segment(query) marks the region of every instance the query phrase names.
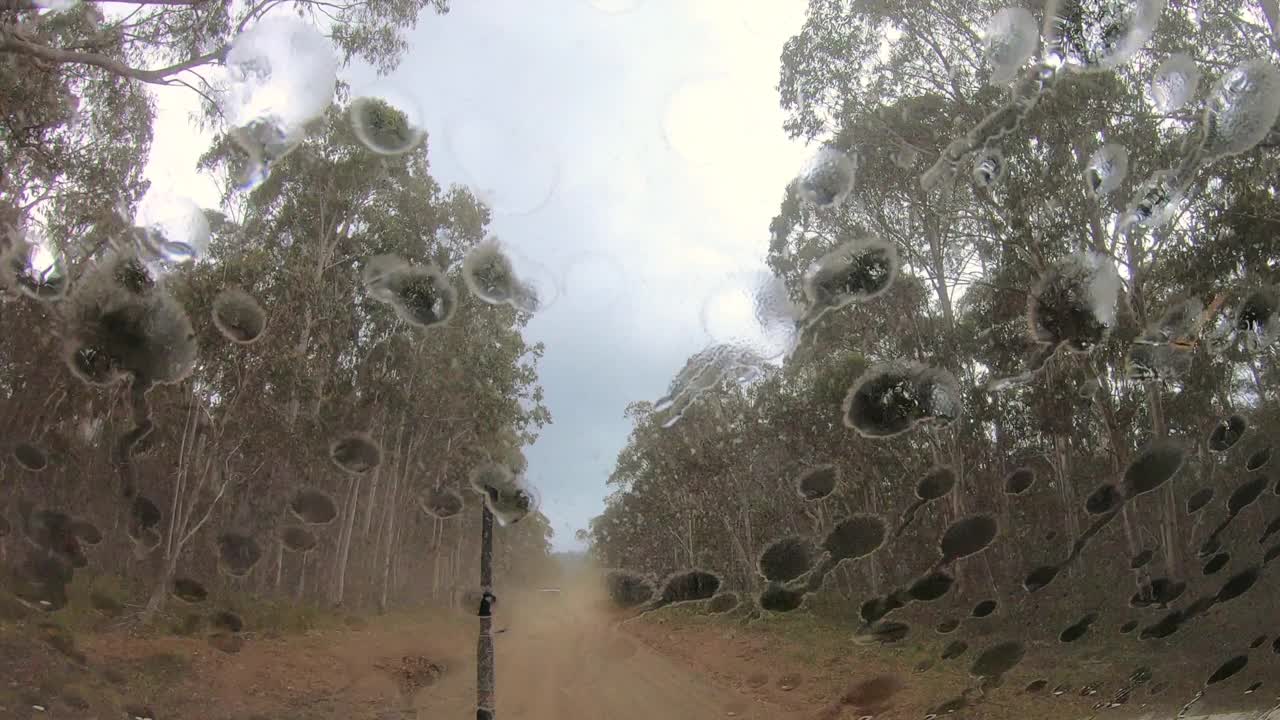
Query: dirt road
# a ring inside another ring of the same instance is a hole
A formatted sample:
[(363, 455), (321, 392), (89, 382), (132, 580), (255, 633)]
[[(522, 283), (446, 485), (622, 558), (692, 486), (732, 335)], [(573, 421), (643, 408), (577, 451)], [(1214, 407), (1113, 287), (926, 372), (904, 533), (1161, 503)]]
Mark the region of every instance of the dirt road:
[[(29, 634), (0, 637), (3, 671), (12, 679), (7, 692), (0, 692), (0, 718), (119, 718), (127, 708), (148, 708), (155, 720), (255, 720), (366, 720), (474, 718), (474, 656), (476, 621), (463, 615), (444, 617), (437, 613), (374, 622), (367, 628), (340, 629), (280, 639), (254, 637), (249, 627), (244, 645), (232, 654), (218, 649), (202, 638), (137, 638), (118, 631), (77, 637), (75, 650), (59, 652)], [(536, 595), (505, 599), (497, 612), (498, 716), (503, 719), (684, 720), (728, 717), (779, 720), (799, 717), (729, 684), (712, 680), (681, 661), (664, 656), (617, 627), (589, 602)]]

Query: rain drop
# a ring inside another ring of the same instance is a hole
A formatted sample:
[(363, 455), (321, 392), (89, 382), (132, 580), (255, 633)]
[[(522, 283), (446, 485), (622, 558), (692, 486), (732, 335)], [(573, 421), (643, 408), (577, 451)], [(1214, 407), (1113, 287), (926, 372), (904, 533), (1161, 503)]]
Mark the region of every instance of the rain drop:
[(1137, 189), (1133, 203), (1128, 210), (1124, 223), (1131, 223), (1150, 228), (1157, 228), (1172, 220), (1179, 208), (1184, 197), (1184, 189), (1173, 171), (1166, 170), (1153, 173)]
[(995, 600), (988, 599), (981, 601), (975, 605), (971, 612), (971, 616), (975, 618), (982, 618), (990, 616), (996, 611), (998, 604)]
[(1098, 613), (1089, 613), (1061, 632), (1059, 636), (1059, 641), (1063, 643), (1071, 643), (1076, 641), (1083, 637), (1088, 631), (1092, 624), (1098, 620)]
[(1123, 65), (1144, 47), (1154, 33), (1165, 4), (1164, 0), (1139, 0), (1132, 2), (1121, 0), (1052, 0), (1046, 5), (1044, 35), (1046, 61), (1051, 67), (1083, 72), (1109, 70)]
[(464, 502), (462, 495), (453, 490), (437, 487), (425, 491), (419, 498), (419, 506), (426, 513), (434, 518), (443, 520), (457, 516), (463, 510)]
[(171, 592), (174, 596), (183, 601), (189, 603), (199, 603), (205, 601), (208, 596), (208, 592), (202, 583), (187, 577), (175, 577), (171, 585)]
[(843, 308), (853, 303), (867, 301), (884, 293), (892, 284), (898, 271), (899, 259), (895, 247), (874, 235), (865, 235), (845, 243), (824, 255), (809, 268), (804, 277), (804, 292), (810, 304), (809, 323), (829, 310)]
[(301, 525), (288, 525), (281, 530), (281, 540), (285, 548), (293, 552), (306, 553), (314, 549), (318, 541), (314, 534)]
[(975, 554), (986, 548), (996, 537), (999, 529), (995, 518), (989, 515), (973, 515), (954, 522), (946, 529), (940, 543), (940, 549), (942, 556), (942, 563), (946, 563)]
[(1002, 180), (1005, 172), (1005, 162), (1003, 154), (996, 148), (987, 148), (975, 155), (972, 175), (974, 183), (980, 188), (989, 188)]
[(771, 584), (759, 596), (758, 602), (761, 609), (773, 612), (789, 612), (799, 608), (805, 597), (805, 592), (801, 590), (791, 589), (775, 584)]
[(838, 522), (823, 541), (823, 548), (830, 554), (833, 561), (861, 558), (877, 550), (884, 542), (887, 531), (884, 521), (879, 516), (865, 515), (855, 515)]
[(1266, 466), (1270, 462), (1272, 451), (1272, 446), (1267, 446), (1256, 451), (1247, 458), (1245, 466), (1247, 471), (1252, 472), (1259, 470)]
[(1267, 286), (1250, 293), (1236, 310), (1234, 321), (1235, 328), (1245, 347), (1250, 352), (1256, 353), (1269, 347), (1280, 334), (1280, 290), (1273, 286)]
[(13, 290), (40, 301), (53, 301), (61, 299), (67, 291), (68, 280), (61, 253), (47, 241), (40, 238), (32, 239), (19, 238), (14, 240), (8, 249), (0, 255), (0, 281)]
[[(224, 60), (230, 82), (221, 104), (228, 124), (239, 131), (234, 136), (251, 158), (250, 163), (261, 171), (293, 149), (302, 138), (307, 123), (324, 113), (332, 101), (336, 88), (338, 60), (328, 40), (312, 25), (293, 18), (274, 16), (262, 20), (238, 35), (232, 43)], [(240, 179), (261, 181), (263, 174)]]
[(353, 131), (361, 143), (371, 151), (384, 155), (399, 155), (410, 151), (419, 145), (425, 136), (424, 119), (419, 105), (408, 95), (390, 89), (360, 95), (350, 102), (347, 113)]
[(1210, 434), (1208, 444), (1210, 450), (1216, 452), (1224, 452), (1232, 448), (1239, 440), (1247, 429), (1247, 424), (1244, 418), (1239, 415), (1233, 415), (1219, 423)]
[(940, 599), (949, 591), (954, 583), (954, 577), (941, 571), (932, 573), (914, 581), (907, 591), (908, 596), (913, 600), (921, 602), (930, 602)]
[(225, 532), (220, 535), (217, 540), (219, 552), (219, 567), (226, 573), (235, 577), (244, 577), (253, 569), (261, 558), (261, 550), (256, 540), (248, 535), (235, 532)]
[(137, 228), (134, 234), (136, 240), (138, 256), (146, 260), (155, 260), (176, 264), (188, 263), (202, 256), (207, 252), (211, 232), (206, 213), (190, 199), (153, 187), (145, 195), (139, 205), (134, 222)]
[(605, 589), (610, 599), (617, 607), (626, 609), (638, 607), (650, 601), (655, 593), (654, 586), (642, 576), (635, 573), (623, 570), (612, 570), (605, 574)]
[(1222, 552), (1215, 555), (1204, 565), (1202, 570), (1203, 574), (1207, 576), (1215, 574), (1221, 570), (1229, 563), (1231, 557), (1228, 553)]
[(1212, 500), (1215, 494), (1215, 490), (1210, 487), (1205, 487), (1193, 493), (1188, 499), (1186, 505), (1187, 514), (1194, 514), (1198, 512), (1208, 505)]
[(462, 272), (464, 281), (471, 293), (486, 303), (497, 305), (506, 304), (527, 312), (534, 312), (540, 307), (538, 293), (520, 281), (517, 277), (510, 259), (496, 239), (492, 238), (472, 248), (464, 260)]
[(218, 611), (211, 616), (211, 625), (216, 629), (223, 632), (234, 633), (240, 633), (243, 629), (243, 621), (238, 614), (228, 611)]
[(402, 320), (420, 328), (427, 328), (446, 324), (451, 318), (457, 307), (457, 293), (442, 273), (433, 265), (413, 266), (393, 256), (376, 256), (367, 262), (362, 272), (363, 281), (370, 297), (390, 306)]
[(1035, 19), (1029, 11), (1020, 7), (1007, 7), (998, 11), (988, 22), (983, 35), (985, 56), (992, 70), (990, 81), (991, 85), (1007, 85), (1015, 79), (1018, 71), (1034, 54), (1039, 43), (1039, 31)]
[(337, 515), (337, 507), (334, 501), (328, 494), (313, 488), (302, 488), (295, 492), (289, 504), (290, 511), (297, 519), (304, 523), (316, 525), (324, 525), (333, 521)]
[(662, 604), (667, 604), (705, 600), (712, 598), (716, 593), (721, 584), (720, 578), (712, 573), (700, 570), (689, 570), (669, 577), (664, 583), (660, 597)]
[(380, 446), (365, 433), (353, 433), (334, 442), (330, 448), (330, 459), (339, 468), (353, 475), (363, 475), (378, 467), (382, 459), (382, 452)]
[(1091, 515), (1100, 515), (1113, 511), (1124, 501), (1115, 485), (1107, 483), (1100, 486), (1091, 493), (1086, 500), (1085, 505), (1086, 512)]
[(960, 625), (960, 621), (955, 619), (948, 619), (950, 620), (945, 620), (938, 624), (935, 629), (939, 634), (949, 634), (958, 629)]
[(505, 526), (515, 524), (535, 510), (538, 502), (536, 495), (520, 476), (516, 476), (510, 469), (497, 463), (489, 462), (481, 465), (472, 471), (469, 478), (470, 486), (485, 499), (486, 505), (501, 525)]
[(1248, 665), (1248, 657), (1244, 655), (1240, 655), (1231, 658), (1220, 665), (1209, 677), (1206, 681), (1206, 685), (1213, 685), (1226, 680), (1235, 675), (1242, 670)]
[(740, 599), (736, 592), (721, 592), (713, 597), (709, 602), (707, 606), (707, 612), (713, 614), (722, 614), (733, 610), (738, 607), (740, 603)]
[(797, 492), (802, 499), (808, 501), (819, 500), (828, 496), (833, 492), (839, 480), (839, 471), (836, 465), (824, 465), (807, 470), (798, 477), (796, 481)]
[(803, 167), (797, 181), (797, 189), (801, 198), (820, 207), (830, 207), (839, 205), (853, 189), (856, 172), (856, 163), (850, 156), (834, 147), (826, 146), (819, 150)]
[(37, 472), (44, 470), (48, 464), (47, 456), (40, 448), (32, 444), (23, 442), (14, 446), (13, 457), (19, 466), (28, 471)]
[(970, 671), (971, 675), (978, 677), (996, 677), (1004, 675), (1018, 665), (1025, 655), (1025, 647), (1021, 643), (1014, 641), (1007, 641), (998, 643), (986, 649), (975, 659)]
[(1115, 264), (1103, 255), (1088, 252), (1073, 254), (1057, 262), (1042, 278), (1028, 298), (1028, 320), (1032, 336), (1038, 342), (1055, 347), (1064, 345), (1073, 352), (1090, 352), (1116, 323), (1116, 308), (1120, 284)]
[(1224, 74), (1209, 92), (1204, 111), (1202, 152), (1210, 159), (1239, 154), (1251, 149), (1264, 139), (1280, 115), (1280, 72), (1271, 64), (1263, 60), (1254, 60), (1235, 67)]
[(1004, 486), (1004, 493), (1011, 495), (1020, 495), (1028, 491), (1035, 484), (1035, 473), (1031, 468), (1025, 467), (1020, 467), (1011, 472), (1005, 479)]
[(787, 582), (795, 579), (809, 571), (815, 559), (814, 548), (809, 542), (797, 536), (791, 536), (774, 541), (764, 549), (759, 558), (758, 565), (761, 575), (768, 580), (774, 582)]
[(1086, 185), (1095, 196), (1105, 196), (1117, 190), (1127, 176), (1129, 163), (1127, 148), (1116, 143), (1107, 143), (1094, 152), (1090, 158), (1084, 172)]
[(932, 421), (946, 425), (958, 418), (961, 412), (962, 404), (958, 383), (949, 373), (915, 363), (883, 363), (868, 369), (852, 387), (843, 404), (844, 424), (866, 437), (877, 438), (891, 437), (905, 432), (918, 423)]
[(1194, 60), (1186, 53), (1173, 53), (1156, 70), (1150, 80), (1147, 90), (1148, 97), (1157, 111), (1164, 114), (1169, 114), (1183, 107), (1195, 96), (1200, 78), (1200, 72)]
[(265, 329), (267, 320), (265, 313), (255, 298), (239, 288), (229, 288), (220, 292), (213, 302), (212, 311), (212, 319), (216, 328), (227, 340), (240, 345), (252, 344), (261, 338)]
[(1182, 467), (1185, 454), (1182, 446), (1172, 440), (1161, 439), (1152, 442), (1132, 461), (1126, 469), (1122, 488), (1126, 498), (1130, 499), (1152, 491), (1162, 486), (1174, 476)]

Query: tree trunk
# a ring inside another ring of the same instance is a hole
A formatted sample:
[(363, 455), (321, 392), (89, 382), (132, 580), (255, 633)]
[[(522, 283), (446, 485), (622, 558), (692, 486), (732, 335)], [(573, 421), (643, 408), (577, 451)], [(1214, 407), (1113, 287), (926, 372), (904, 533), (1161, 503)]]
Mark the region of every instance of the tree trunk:
[(341, 605), (344, 599), (346, 580), (346, 575), (358, 501), (361, 478), (357, 476), (352, 481), (352, 488), (348, 499), (346, 515), (343, 520), (343, 526), (340, 535), (340, 542), (334, 592), (334, 605)]

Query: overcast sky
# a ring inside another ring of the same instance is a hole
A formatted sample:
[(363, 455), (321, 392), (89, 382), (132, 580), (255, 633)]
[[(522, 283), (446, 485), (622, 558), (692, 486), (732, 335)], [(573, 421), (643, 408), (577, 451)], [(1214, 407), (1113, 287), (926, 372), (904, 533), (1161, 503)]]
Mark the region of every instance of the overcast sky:
[[(556, 532), (556, 549), (574, 548), (573, 532), (602, 510), (606, 479), (630, 429), (622, 413), (630, 401), (659, 398), (686, 358), (712, 341), (701, 320), (707, 297), (763, 263), (768, 223), (807, 151), (782, 133), (776, 86), (782, 44), (803, 22), (804, 0), (455, 0), (448, 16), (424, 15), (411, 37), (411, 48), (397, 72), (381, 79), (359, 67), (343, 73), (355, 92), (387, 87), (416, 99), (426, 121), (432, 173), (440, 182), (469, 184), (489, 199), (496, 212), (491, 231), (518, 254), (517, 266), (555, 288), (553, 302), (530, 322), (527, 339), (547, 344), (539, 375), (554, 422), (527, 453), (530, 473)], [(191, 171), (201, 148), (192, 142), (185, 97), (165, 90), (149, 174), (153, 180), (183, 188), (204, 206), (217, 205), (217, 188)]]

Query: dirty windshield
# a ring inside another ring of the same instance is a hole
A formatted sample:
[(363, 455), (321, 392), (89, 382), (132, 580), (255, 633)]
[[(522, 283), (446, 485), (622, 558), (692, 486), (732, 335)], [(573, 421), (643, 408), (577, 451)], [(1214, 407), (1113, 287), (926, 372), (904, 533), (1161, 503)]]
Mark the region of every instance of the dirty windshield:
[(0, 0), (0, 719), (171, 720), (610, 720), (1267, 719), (1280, 712), (1280, 7), (1272, 0), (248, 0)]

